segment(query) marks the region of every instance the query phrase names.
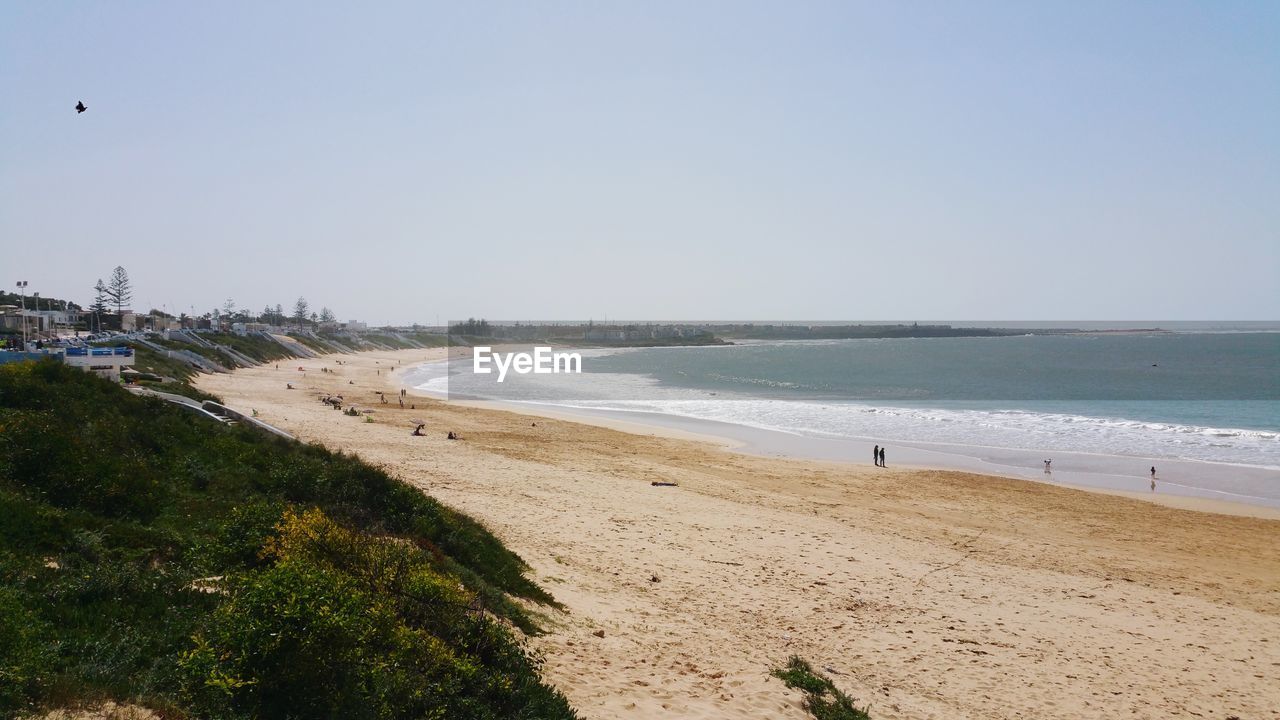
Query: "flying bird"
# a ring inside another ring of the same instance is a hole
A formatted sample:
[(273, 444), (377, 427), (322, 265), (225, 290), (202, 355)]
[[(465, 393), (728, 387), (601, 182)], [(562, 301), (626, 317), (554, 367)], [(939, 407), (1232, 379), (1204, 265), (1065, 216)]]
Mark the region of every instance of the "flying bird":
[(77, 106), (76, 104), (75, 108), (78, 114), (86, 111), (87, 107), (82, 101), (78, 101)]

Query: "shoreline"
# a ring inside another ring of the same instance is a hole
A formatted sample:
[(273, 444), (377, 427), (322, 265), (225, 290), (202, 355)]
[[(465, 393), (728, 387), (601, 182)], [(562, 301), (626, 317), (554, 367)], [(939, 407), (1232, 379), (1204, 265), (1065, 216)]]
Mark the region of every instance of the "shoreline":
[[(424, 350), (323, 357), (299, 362), (308, 372), (255, 368), (199, 378), (198, 386), (306, 441), (357, 454), (487, 525), (530, 565), (529, 576), (564, 604), (565, 612), (543, 609), (547, 633), (528, 640), (545, 658), (544, 674), (585, 717), (806, 718), (799, 696), (768, 673), (794, 654), (811, 661), (879, 719), (931, 717), (1162, 718), (1174, 716), (1265, 717), (1280, 704), (1280, 521), (1188, 511), (1113, 495), (954, 471), (887, 468), (752, 456), (695, 438), (673, 438), (414, 397), (402, 411), (395, 399), (401, 367), (432, 357)], [(318, 401), (335, 390), (373, 412), (363, 419), (344, 416)], [(411, 418), (427, 422), (426, 437), (412, 437)]]
[[(1128, 498), (1181, 509), (1280, 520), (1280, 498), (1239, 495), (1173, 481), (1171, 475), (1181, 480), (1207, 470), (1214, 473), (1254, 476), (1280, 483), (1280, 473), (1264, 468), (1200, 461), (1074, 452), (1053, 452), (955, 444), (889, 440), (894, 443), (891, 460), (895, 469), (926, 471), (957, 471)], [(870, 451), (873, 438), (824, 438), (706, 419), (650, 412), (578, 408), (542, 403), (476, 399), (447, 399), (405, 383), (396, 384), (419, 397), (465, 406), (587, 424), (639, 435), (650, 435), (702, 442), (747, 456), (786, 459), (865, 469), (873, 468), (860, 459)], [(1165, 469), (1157, 473), (1157, 492), (1148, 491), (1149, 476), (1115, 474), (1108, 469), (1124, 462), (1141, 467), (1155, 465)], [(1017, 467), (1015, 463), (1044, 455), (1055, 455), (1055, 467), (1047, 479), (1038, 467)]]
[[(718, 434), (713, 431), (715, 426), (743, 427), (701, 419), (671, 417), (691, 427), (706, 426), (704, 431), (617, 417), (607, 411), (598, 413), (578, 412), (556, 406), (486, 400), (447, 400), (450, 404), (591, 425), (636, 435), (656, 436), (698, 442), (749, 457), (784, 459), (839, 468), (867, 470), (874, 467), (862, 462), (787, 452), (768, 452), (729, 432)], [(998, 466), (978, 468), (961, 463), (925, 462), (919, 453), (907, 452), (908, 461), (895, 462), (892, 469), (924, 472), (937, 471), (965, 472), (987, 477), (1039, 484), (1131, 499), (1168, 507), (1202, 512), (1280, 520), (1280, 506), (1196, 495), (1161, 492), (1153, 493), (1116, 487), (1107, 487), (1072, 482), (1071, 478), (1080, 474), (1055, 470), (1050, 480), (1035, 477), (1030, 470), (1023, 474), (1001, 471)], [(748, 430), (783, 435), (781, 431), (748, 428)], [(1144, 484), (1144, 478), (1129, 478), (1135, 486)], [(933, 452), (939, 458), (958, 456), (943, 452)], [(864, 438), (850, 439), (870, 445), (872, 441)], [(894, 449), (913, 448), (909, 443), (903, 443)], [(649, 416), (655, 413), (633, 413), (637, 416)], [(1158, 488), (1169, 484), (1160, 481)], [(427, 395), (416, 396), (439, 400)]]

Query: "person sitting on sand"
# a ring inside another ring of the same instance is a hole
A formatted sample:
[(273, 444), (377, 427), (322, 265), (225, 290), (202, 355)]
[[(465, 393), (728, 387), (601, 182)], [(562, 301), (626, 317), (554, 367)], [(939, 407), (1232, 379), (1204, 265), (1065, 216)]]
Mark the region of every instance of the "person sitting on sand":
[(426, 424), (418, 424), (417, 426), (411, 434), (414, 436), (423, 436), (424, 434), (422, 431)]
[(459, 439), (455, 432), (453, 431), (449, 431), (447, 435), (447, 439), (451, 440), (455, 440)]

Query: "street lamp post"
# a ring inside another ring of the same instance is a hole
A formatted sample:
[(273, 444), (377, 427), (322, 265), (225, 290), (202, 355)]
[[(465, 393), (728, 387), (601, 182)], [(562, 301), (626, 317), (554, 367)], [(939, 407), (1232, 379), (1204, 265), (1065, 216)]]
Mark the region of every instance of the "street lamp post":
[(27, 349), (26, 316), (25, 307), (25, 290), (29, 282), (25, 281), (17, 281), (16, 286), (20, 289), (21, 303), (21, 316), (22, 322), (23, 344), (22, 349), (25, 353)]

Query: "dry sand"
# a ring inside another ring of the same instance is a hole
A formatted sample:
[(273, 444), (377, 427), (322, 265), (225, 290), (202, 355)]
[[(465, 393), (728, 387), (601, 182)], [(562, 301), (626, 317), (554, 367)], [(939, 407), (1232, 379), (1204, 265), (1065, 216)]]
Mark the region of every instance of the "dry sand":
[[(546, 656), (545, 674), (586, 718), (803, 718), (798, 696), (768, 674), (792, 654), (808, 659), (879, 718), (1280, 717), (1280, 520), (1201, 511), (1036, 483), (946, 471), (904, 470), (751, 457), (708, 443), (414, 398), (415, 410), (398, 408), (396, 374), (443, 351), (420, 350), (325, 357), (201, 378), (198, 386), (305, 439), (355, 453), (486, 523), (533, 567), (531, 575), (567, 606), (567, 613), (545, 611), (549, 633), (531, 641)], [(333, 391), (374, 410), (372, 423), (332, 411), (317, 399)], [(427, 421), (427, 437), (412, 437), (410, 417)], [(651, 481), (677, 481), (680, 487), (654, 487)]]

